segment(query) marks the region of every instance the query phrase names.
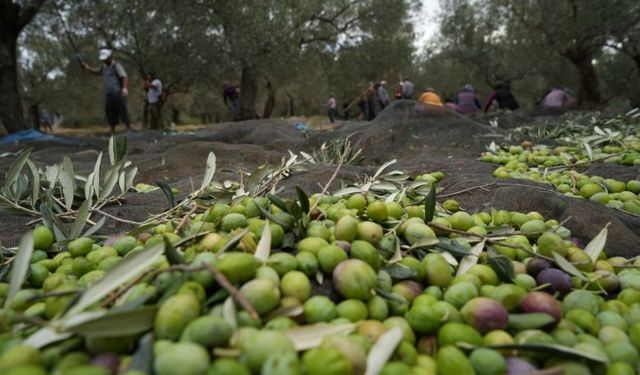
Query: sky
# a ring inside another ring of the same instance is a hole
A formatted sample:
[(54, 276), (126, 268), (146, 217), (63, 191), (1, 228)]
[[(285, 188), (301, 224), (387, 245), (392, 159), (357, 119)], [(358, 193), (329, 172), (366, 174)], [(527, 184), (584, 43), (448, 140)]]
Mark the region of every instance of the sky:
[(416, 15), (414, 21), (416, 35), (416, 39), (415, 43), (416, 47), (419, 51), (425, 46), (426, 42), (438, 32), (439, 26), (436, 17), (440, 9), (440, 0), (422, 0), (422, 8), (419, 14)]

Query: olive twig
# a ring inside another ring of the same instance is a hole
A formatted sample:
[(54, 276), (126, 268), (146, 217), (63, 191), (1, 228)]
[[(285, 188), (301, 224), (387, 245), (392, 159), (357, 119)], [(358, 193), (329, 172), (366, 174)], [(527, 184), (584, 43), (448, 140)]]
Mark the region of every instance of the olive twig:
[(44, 299), (51, 297), (56, 297), (69, 295), (76, 294), (80, 293), (84, 291), (83, 289), (70, 289), (66, 290), (52, 291), (50, 292), (41, 294), (33, 296), (28, 299), (29, 302), (36, 301)]
[(251, 304), (242, 294), (236, 287), (232, 285), (224, 275), (218, 270), (207, 264), (202, 266), (210, 272), (211, 272), (217, 282), (226, 290), (227, 290), (234, 300), (239, 304), (255, 319), (260, 320), (260, 316), (255, 309)]
[[(350, 149), (350, 147), (346, 147), (344, 151), (340, 156), (337, 164), (335, 169), (332, 175), (328, 181), (323, 188), (320, 194), (321, 197), (325, 195), (327, 192), (331, 184), (336, 177), (344, 162), (344, 160), (345, 156)], [(309, 213), (313, 211), (319, 204), (320, 203), (320, 199), (318, 199), (309, 210)]]
[(491, 186), (496, 185), (496, 182), (492, 182), (487, 184), (474, 186), (464, 189), (450, 193), (438, 195), (438, 198), (444, 198), (462, 194), (476, 189), (480, 189), (487, 190), (486, 188)]
[(183, 217), (179, 224), (176, 227), (174, 231), (175, 234), (178, 234), (179, 232), (186, 224), (191, 215), (198, 209), (198, 205), (194, 204), (190, 211), (185, 215)]

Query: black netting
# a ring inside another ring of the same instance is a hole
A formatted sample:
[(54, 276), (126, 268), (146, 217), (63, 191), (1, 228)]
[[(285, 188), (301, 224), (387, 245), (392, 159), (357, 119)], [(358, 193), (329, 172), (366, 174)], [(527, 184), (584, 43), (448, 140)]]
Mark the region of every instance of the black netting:
[[(540, 212), (543, 216), (561, 221), (571, 216), (566, 225), (576, 237), (588, 241), (608, 222), (612, 222), (606, 251), (611, 255), (636, 256), (640, 247), (640, 217), (585, 200), (569, 198), (554, 191), (552, 186), (521, 180), (496, 180), (491, 175), (496, 166), (478, 161), (478, 156), (492, 140), (498, 143), (508, 142), (508, 129), (522, 125), (542, 125), (553, 119), (552, 115), (520, 112), (476, 117), (461, 116), (442, 107), (421, 106), (412, 101), (396, 101), (371, 122), (349, 121), (333, 130), (309, 133), (308, 137), (283, 120), (259, 120), (241, 123), (216, 124), (194, 133), (166, 136), (152, 132), (135, 133), (129, 139), (130, 160), (140, 168), (137, 182), (153, 183), (157, 180), (163, 180), (180, 189), (182, 196), (199, 185), (208, 153), (213, 150), (217, 157), (216, 180), (237, 179), (238, 170), (250, 171), (264, 163), (279, 164), (283, 156), (288, 156), (287, 150), (310, 152), (324, 142), (349, 136), (355, 149), (362, 148), (364, 159), (359, 165), (346, 165), (339, 171), (330, 189), (340, 188), (342, 184), (357, 182), (376, 171), (379, 165), (393, 158), (399, 159), (395, 168), (415, 174), (440, 170), (447, 175), (439, 186), (448, 188), (441, 193), (441, 200), (454, 193), (469, 189), (463, 193), (452, 195), (467, 210), (487, 210), (491, 207), (499, 209)], [(97, 152), (106, 148), (108, 137), (76, 138), (73, 143), (51, 142), (4, 146), (2, 152), (14, 152), (27, 146), (36, 147), (32, 159), (41, 165), (60, 162), (65, 154), (72, 158), (78, 172), (87, 175), (93, 167)], [(160, 191), (149, 194), (129, 194), (125, 205), (108, 207), (107, 211), (117, 216), (140, 221), (167, 208), (167, 203)], [(335, 165), (311, 165), (308, 172), (296, 172), (281, 183), (284, 195), (292, 195), (297, 184), (310, 193), (319, 192), (335, 172)], [(0, 241), (5, 245), (15, 245), (30, 218), (0, 213)], [(607, 164), (593, 164), (580, 172), (623, 180), (636, 179), (640, 174), (639, 168)], [(102, 232), (109, 233), (125, 231), (130, 227), (110, 220)], [(7, 170), (13, 158), (0, 158), (0, 169)], [(489, 121), (498, 117), (499, 128), (489, 126)]]

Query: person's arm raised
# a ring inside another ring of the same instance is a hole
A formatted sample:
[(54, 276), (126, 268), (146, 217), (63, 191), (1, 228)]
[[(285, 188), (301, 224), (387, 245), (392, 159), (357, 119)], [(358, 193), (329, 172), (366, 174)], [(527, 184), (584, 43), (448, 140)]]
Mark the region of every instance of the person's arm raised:
[(90, 66), (86, 63), (82, 63), (82, 65), (83, 69), (89, 72), (94, 75), (98, 75), (99, 74), (99, 70)]

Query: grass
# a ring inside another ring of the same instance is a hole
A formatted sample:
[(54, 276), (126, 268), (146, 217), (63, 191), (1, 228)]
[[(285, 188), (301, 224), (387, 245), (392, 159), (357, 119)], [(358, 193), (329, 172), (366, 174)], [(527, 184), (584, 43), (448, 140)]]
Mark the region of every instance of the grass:
[[(311, 130), (319, 131), (326, 130), (330, 130), (342, 124), (344, 122), (338, 119), (334, 124), (330, 123), (327, 116), (313, 116), (309, 117), (300, 117), (282, 118), (292, 125), (296, 123), (303, 123)], [(64, 127), (56, 129), (55, 128), (54, 135), (67, 136), (88, 136), (100, 134), (107, 134), (109, 130), (106, 125), (91, 125), (77, 128), (68, 128)], [(175, 128), (174, 131), (179, 132), (186, 132), (197, 131), (206, 127), (208, 125), (200, 124), (192, 124), (188, 125), (180, 125)], [(142, 123), (136, 123), (131, 125), (135, 131), (142, 131)], [(117, 133), (125, 133), (125, 128), (121, 125), (117, 127)]]

